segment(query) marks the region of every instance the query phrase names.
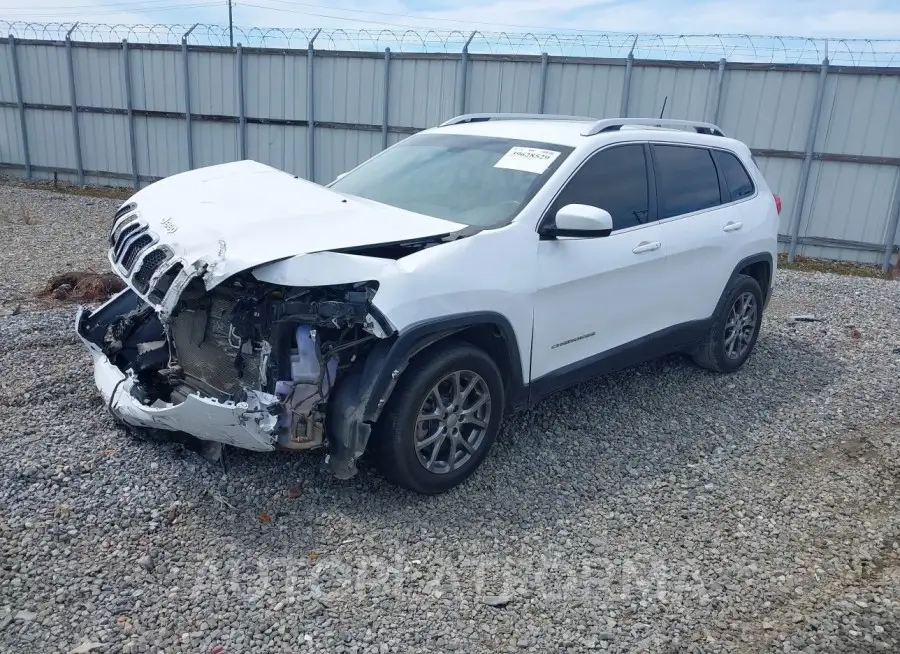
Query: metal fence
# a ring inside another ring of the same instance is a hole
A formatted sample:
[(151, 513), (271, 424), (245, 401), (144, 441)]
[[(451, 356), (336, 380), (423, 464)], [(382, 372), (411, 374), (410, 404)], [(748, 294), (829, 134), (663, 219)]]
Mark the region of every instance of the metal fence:
[(72, 40), (71, 25), (62, 39), (0, 39), (0, 171), (32, 178), (54, 177), (82, 184), (141, 185), (184, 170), (248, 157), (323, 183), (406, 136), (463, 112), (498, 111), (559, 113), (601, 117), (658, 115), (664, 106), (666, 117), (710, 120), (750, 145), (771, 186), (784, 202), (780, 232), (784, 248), (793, 254), (890, 265), (897, 250), (900, 206), (900, 68), (887, 65), (834, 65), (823, 46), (821, 63), (762, 63), (758, 61), (641, 59), (632, 51), (620, 58), (478, 53), (471, 49), (476, 35), (470, 34), (459, 52), (318, 50), (319, 32), (311, 32), (304, 48), (237, 47), (190, 43), (194, 33), (183, 34), (180, 44)]
[(447, 29), (419, 29), (387, 22), (373, 23), (367, 28), (318, 28), (252, 27), (201, 24), (144, 24), (44, 23), (0, 20), (0, 35), (11, 35), (17, 38), (61, 41), (68, 37), (74, 41), (147, 43), (179, 45), (186, 33), (191, 45), (236, 46), (287, 49), (305, 48), (315, 33), (317, 48), (322, 50), (381, 51), (388, 47), (395, 52), (459, 53), (465, 46), (472, 54), (539, 55), (612, 58), (623, 58), (632, 52), (637, 59), (703, 61), (717, 61), (721, 58), (734, 62), (819, 64), (829, 50), (831, 65), (876, 66), (900, 66), (900, 39), (822, 38), (736, 34), (644, 34), (574, 30), (538, 30), (517, 32)]

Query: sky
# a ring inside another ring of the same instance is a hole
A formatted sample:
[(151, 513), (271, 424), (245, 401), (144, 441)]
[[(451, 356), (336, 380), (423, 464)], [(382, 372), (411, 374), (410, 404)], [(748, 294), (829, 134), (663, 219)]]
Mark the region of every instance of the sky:
[[(495, 31), (593, 31), (680, 34), (736, 33), (807, 36), (811, 37), (900, 38), (900, 0), (700, 0), (304, 0), (234, 0), (234, 24), (242, 26), (303, 27), (387, 29), (422, 28)], [(10, 21), (124, 23), (227, 23), (227, 0), (123, 0), (116, 2), (101, 0), (0, 0), (0, 20)]]

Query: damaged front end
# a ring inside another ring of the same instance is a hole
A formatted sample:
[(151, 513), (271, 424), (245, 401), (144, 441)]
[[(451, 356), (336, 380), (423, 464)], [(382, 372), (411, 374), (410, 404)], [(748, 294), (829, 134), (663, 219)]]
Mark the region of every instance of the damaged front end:
[(342, 385), (350, 387), (374, 345), (393, 333), (390, 325), (371, 304), (379, 284), (373, 281), (322, 287), (298, 288), (261, 282), (245, 271), (208, 290), (200, 273), (189, 276), (182, 272), (166, 294), (169, 303), (152, 304), (129, 287), (93, 312), (79, 310), (75, 328), (94, 358), (95, 381), (112, 413), (131, 426), (185, 432), (200, 439), (258, 451), (278, 449), (307, 450), (329, 445), (329, 468), (342, 479), (356, 474), (355, 461), (365, 448), (369, 425), (347, 425), (348, 404), (354, 404), (352, 389), (334, 410), (332, 400)]

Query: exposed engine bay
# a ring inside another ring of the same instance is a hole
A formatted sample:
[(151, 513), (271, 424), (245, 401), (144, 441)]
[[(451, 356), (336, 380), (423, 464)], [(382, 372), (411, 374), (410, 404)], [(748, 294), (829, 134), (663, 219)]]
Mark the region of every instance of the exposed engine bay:
[[(231, 407), (239, 425), (222, 425), (220, 441), (255, 450), (285, 449), (306, 450), (324, 446), (330, 396), (341, 379), (366, 356), (374, 343), (392, 331), (371, 304), (378, 282), (309, 288), (284, 287), (258, 281), (248, 273), (239, 275), (208, 291), (199, 276), (190, 280), (164, 324), (155, 309), (129, 288), (92, 314), (79, 314), (78, 333), (122, 373), (108, 400), (117, 402), (118, 414), (125, 422), (147, 426), (143, 412), (140, 421), (129, 420), (128, 407), (118, 406), (126, 389), (130, 401), (150, 410), (159, 409), (156, 427), (180, 429), (166, 425), (166, 412), (202, 399), (209, 414), (221, 407)], [(207, 427), (215, 433), (215, 421)]]
[[(339, 478), (350, 478), (398, 378), (423, 342), (406, 342), (400, 333), (416, 315), (399, 282), (416, 266), (400, 262), (479, 232), (479, 228), (343, 194), (255, 161), (238, 161), (175, 174), (141, 189), (117, 209), (110, 226), (108, 260), (128, 288), (94, 311), (79, 308), (75, 329), (93, 359), (95, 382), (109, 411), (122, 423), (134, 427), (188, 434), (202, 441), (258, 451), (327, 449), (326, 466)], [(380, 292), (378, 308), (372, 299)]]

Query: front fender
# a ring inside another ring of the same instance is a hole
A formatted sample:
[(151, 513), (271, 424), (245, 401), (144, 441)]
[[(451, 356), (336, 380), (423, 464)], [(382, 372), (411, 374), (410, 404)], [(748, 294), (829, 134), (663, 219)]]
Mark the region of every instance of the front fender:
[(509, 363), (510, 405), (516, 407), (526, 403), (527, 397), (522, 375), (519, 346), (510, 322), (499, 313), (485, 311), (453, 315), (422, 321), (409, 326), (393, 338), (377, 343), (367, 357), (362, 369), (349, 373), (334, 389), (330, 403), (328, 432), (330, 449), (328, 464), (331, 472), (340, 478), (351, 478), (356, 472), (355, 462), (365, 451), (372, 428), (388, 401), (398, 381), (412, 358), (435, 343), (468, 328), (485, 325), (496, 327), (504, 338)]

